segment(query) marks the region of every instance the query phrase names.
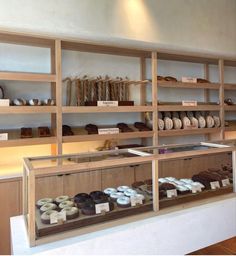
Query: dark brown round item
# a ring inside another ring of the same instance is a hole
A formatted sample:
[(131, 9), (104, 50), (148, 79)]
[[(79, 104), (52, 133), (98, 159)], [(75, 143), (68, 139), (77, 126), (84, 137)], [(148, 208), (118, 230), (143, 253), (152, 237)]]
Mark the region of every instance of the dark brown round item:
[(104, 192), (100, 191), (94, 191), (90, 193), (90, 196), (96, 204), (103, 203), (109, 202), (108, 201), (108, 197)]
[(132, 182), (132, 186), (133, 188), (137, 188), (145, 184), (143, 181), (137, 181), (133, 183)]
[(233, 105), (234, 104), (231, 98), (228, 98), (224, 100), (224, 104), (225, 103), (228, 105)]
[(82, 214), (87, 215), (91, 215), (89, 216), (94, 215), (96, 214), (95, 207), (95, 203), (91, 201), (86, 203), (85, 203), (81, 210)]
[(93, 202), (91, 196), (85, 193), (80, 193), (74, 196), (74, 201), (77, 206), (77, 207), (81, 209), (82, 208), (88, 203)]
[(162, 190), (167, 191), (165, 190), (169, 190), (176, 189), (175, 185), (174, 185), (170, 183), (165, 182), (167, 183), (162, 183), (159, 187), (159, 191)]
[(165, 76), (167, 77), (163, 78), (167, 81), (177, 82), (177, 79), (173, 77), (169, 76)]
[(144, 124), (145, 123), (139, 122), (135, 122), (134, 125), (139, 131), (150, 131), (151, 129)]
[(70, 136), (74, 135), (74, 134), (70, 126), (66, 125), (64, 125), (63, 124), (62, 129), (63, 136)]
[(204, 185), (206, 189), (210, 189), (210, 183), (205, 177), (201, 176), (198, 174), (197, 175), (193, 175), (192, 178), (193, 181), (195, 182), (199, 182), (203, 184)]
[(157, 80), (160, 81), (162, 81), (166, 79), (162, 76), (157, 76)]
[(152, 179), (148, 179), (143, 182), (147, 185), (152, 185)]
[(208, 80), (200, 78), (197, 78), (197, 83), (210, 83)]

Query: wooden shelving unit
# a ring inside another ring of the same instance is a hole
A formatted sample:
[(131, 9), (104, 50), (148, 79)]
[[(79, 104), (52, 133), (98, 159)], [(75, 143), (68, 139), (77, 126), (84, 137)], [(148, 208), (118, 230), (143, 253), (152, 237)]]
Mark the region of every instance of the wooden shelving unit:
[[(49, 74), (0, 71), (0, 80), (22, 81), (31, 82), (33, 87), (35, 82), (49, 83), (51, 87), (51, 96), (56, 102), (56, 106), (43, 106), (33, 107), (27, 106), (17, 107), (13, 106), (7, 107), (0, 107), (0, 114), (4, 115), (21, 114), (37, 114), (44, 113), (51, 115), (51, 128), (55, 133), (55, 137), (25, 139), (15, 138), (8, 141), (1, 141), (0, 147), (46, 144), (52, 144), (54, 149), (54, 153), (62, 154), (63, 143), (91, 141), (115, 139), (152, 138), (152, 143), (154, 146), (158, 145), (158, 137), (179, 136), (198, 134), (214, 134), (218, 133), (220, 139), (224, 139), (224, 131), (228, 130), (224, 124), (225, 111), (236, 111), (236, 106), (224, 106), (224, 90), (236, 90), (236, 84), (224, 84), (224, 66), (236, 66), (236, 59), (224, 58), (217, 56), (194, 53), (167, 51), (129, 48), (112, 46), (95, 43), (90, 43), (67, 39), (59, 39), (47, 37), (4, 32), (0, 34), (0, 42), (49, 48), (51, 55), (51, 71)], [(151, 59), (151, 79), (150, 83), (140, 86), (140, 105), (131, 106), (107, 107), (63, 106), (62, 103), (62, 50), (68, 50), (95, 53), (133, 57), (139, 58), (140, 64), (140, 79), (143, 80), (147, 79), (146, 70), (146, 59)], [(115, 135), (88, 135), (86, 134), (70, 136), (62, 136), (63, 115), (73, 113), (78, 114), (87, 113), (140, 113), (141, 120), (144, 121), (144, 112), (151, 112), (153, 117), (153, 131), (147, 132), (142, 132), (122, 133)], [(204, 70), (204, 78), (209, 79), (209, 64), (218, 65), (219, 71), (219, 83), (190, 83), (157, 81), (158, 69), (158, 60), (168, 60), (203, 64)], [(159, 111), (212, 111), (219, 112), (221, 123), (221, 128), (210, 128), (191, 130), (180, 130), (158, 131), (158, 120), (157, 115)], [(167, 88), (204, 90), (205, 100), (205, 104), (194, 107), (186, 107), (179, 105), (158, 105), (158, 92), (159, 88)], [(214, 105), (209, 103), (209, 90), (219, 91), (219, 105)], [(148, 106), (145, 105), (146, 101), (146, 86), (151, 86), (152, 90), (152, 104)]]

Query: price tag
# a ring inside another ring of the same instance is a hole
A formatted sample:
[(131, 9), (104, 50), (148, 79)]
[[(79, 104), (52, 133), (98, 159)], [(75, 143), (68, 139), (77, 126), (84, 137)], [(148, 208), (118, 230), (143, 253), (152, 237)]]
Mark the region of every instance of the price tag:
[(0, 141), (4, 141), (8, 140), (8, 133), (0, 133)]
[(57, 212), (50, 214), (50, 224), (54, 224), (58, 223), (59, 224), (63, 224), (66, 220), (66, 212), (64, 211), (60, 212)]
[(229, 186), (230, 184), (230, 183), (229, 179), (223, 179), (222, 182), (223, 187)]
[(195, 193), (203, 191), (202, 190), (200, 185), (192, 185), (192, 188), (191, 186), (192, 193)]
[(197, 83), (197, 78), (189, 77), (182, 77), (182, 82), (185, 83), (183, 82), (188, 83)]
[(197, 106), (197, 101), (185, 100), (186, 101), (182, 101), (182, 106)]
[(210, 182), (211, 189), (214, 189), (212, 190), (219, 188), (220, 188), (220, 184), (219, 181), (213, 181), (215, 182)]
[(10, 106), (10, 100), (8, 99), (0, 99), (0, 106)]
[(108, 203), (95, 204), (95, 210), (96, 214), (99, 214), (103, 212), (109, 212), (110, 210), (109, 203), (107, 202)]
[(104, 107), (117, 107), (118, 105), (118, 101), (97, 101), (97, 106)]
[(141, 204), (139, 205), (143, 204), (143, 201), (141, 197), (132, 196), (130, 197), (131, 201), (131, 206), (135, 206), (139, 204)]
[(171, 189), (173, 190), (167, 190), (167, 198), (177, 197), (177, 190), (175, 189)]
[(98, 128), (98, 133), (99, 135), (112, 134), (118, 134), (119, 132), (119, 128), (100, 128), (99, 130)]

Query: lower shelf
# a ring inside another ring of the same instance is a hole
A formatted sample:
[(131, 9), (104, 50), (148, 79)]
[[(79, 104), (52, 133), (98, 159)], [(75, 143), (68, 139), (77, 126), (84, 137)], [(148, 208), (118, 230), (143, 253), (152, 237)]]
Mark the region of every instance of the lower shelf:
[(195, 129), (188, 129), (170, 130), (164, 130), (158, 131), (158, 135), (161, 137), (178, 136), (190, 135), (205, 134), (216, 133), (221, 132), (222, 129), (220, 128), (199, 128)]

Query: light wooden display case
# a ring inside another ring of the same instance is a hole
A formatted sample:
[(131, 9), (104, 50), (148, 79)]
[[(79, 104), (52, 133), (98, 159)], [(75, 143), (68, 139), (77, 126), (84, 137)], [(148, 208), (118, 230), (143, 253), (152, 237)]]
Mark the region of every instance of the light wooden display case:
[[(148, 147), (117, 150), (92, 153), (86, 153), (53, 157), (36, 157), (24, 159), (23, 196), (23, 212), (26, 222), (28, 233), (30, 246), (35, 246), (47, 242), (65, 238), (69, 236), (74, 236), (124, 223), (165, 213), (210, 202), (214, 202), (218, 198), (222, 198), (230, 196), (235, 196), (235, 172), (236, 154), (235, 141), (221, 142), (214, 143), (202, 143), (183, 145), (175, 145), (164, 147), (170, 149), (174, 152), (162, 154), (158, 153), (163, 147)], [(90, 192), (93, 190), (102, 190), (108, 187), (114, 187), (125, 184), (130, 185), (135, 181), (141, 181), (152, 176), (152, 201), (141, 205), (120, 210), (116, 209), (103, 215), (97, 215), (93, 216), (89, 219), (82, 216), (79, 225), (69, 221), (63, 224), (47, 225), (40, 224), (40, 220), (36, 208), (36, 200), (43, 197), (56, 197), (63, 193), (67, 193), (71, 197), (76, 194), (82, 192)], [(171, 175), (178, 178), (189, 177), (198, 172), (197, 163), (203, 159), (202, 163), (211, 162), (213, 168), (215, 166), (219, 167), (224, 161), (224, 156), (233, 164), (233, 185), (214, 190), (180, 196), (173, 199), (159, 199), (159, 187), (158, 178)], [(43, 188), (45, 182), (40, 183), (44, 178), (55, 189), (46, 191)], [(192, 163), (194, 166), (183, 165), (183, 162), (191, 158), (198, 158)], [(77, 159), (77, 161), (70, 162), (68, 159)], [(72, 226), (77, 229), (71, 230)], [(145, 166), (140, 169), (141, 164)], [(70, 226), (69, 230), (64, 228)], [(220, 162), (215, 160), (220, 158)], [(150, 164), (153, 164), (150, 170)]]

